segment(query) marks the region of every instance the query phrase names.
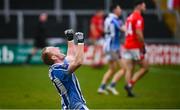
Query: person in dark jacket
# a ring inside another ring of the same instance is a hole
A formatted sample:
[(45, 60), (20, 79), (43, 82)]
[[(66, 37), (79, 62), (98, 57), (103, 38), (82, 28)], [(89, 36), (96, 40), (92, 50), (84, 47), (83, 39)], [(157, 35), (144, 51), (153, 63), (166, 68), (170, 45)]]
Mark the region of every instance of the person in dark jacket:
[(39, 18), (39, 22), (35, 33), (34, 40), (34, 45), (31, 51), (27, 57), (26, 61), (24, 62), (27, 64), (29, 64), (32, 58), (37, 52), (38, 50), (43, 48), (47, 46), (46, 40), (48, 36), (47, 25), (48, 16), (47, 13), (43, 13), (41, 14), (40, 14)]

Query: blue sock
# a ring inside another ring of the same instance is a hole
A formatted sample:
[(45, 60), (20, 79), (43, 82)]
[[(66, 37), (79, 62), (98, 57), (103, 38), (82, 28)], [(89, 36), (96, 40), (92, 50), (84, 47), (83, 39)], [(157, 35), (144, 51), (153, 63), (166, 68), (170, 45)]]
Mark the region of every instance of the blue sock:
[(105, 89), (106, 88), (106, 84), (101, 84), (100, 88)]
[(116, 85), (115, 81), (114, 83), (113, 81), (110, 85), (110, 87), (115, 87)]

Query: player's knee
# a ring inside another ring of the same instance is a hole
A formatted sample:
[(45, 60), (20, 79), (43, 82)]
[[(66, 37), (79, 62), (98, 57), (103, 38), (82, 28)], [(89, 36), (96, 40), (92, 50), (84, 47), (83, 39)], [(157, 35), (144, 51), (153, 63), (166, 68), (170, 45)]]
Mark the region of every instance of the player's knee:
[(119, 73), (120, 74), (124, 75), (126, 72), (127, 71), (123, 68), (122, 68)]
[(127, 63), (124, 67), (127, 71), (132, 71), (134, 67), (135, 66), (131, 63)]
[(109, 71), (110, 76), (111, 75), (115, 73), (115, 69), (114, 68), (110, 68)]
[(149, 66), (147, 65), (141, 68), (144, 70), (144, 74), (148, 72), (149, 70)]
[(149, 70), (149, 66), (148, 62), (145, 61), (142, 66), (143, 70), (144, 68), (144, 73), (147, 73)]
[(113, 64), (109, 66), (109, 69), (110, 73), (114, 73), (116, 69), (114, 65), (113, 67)]
[(132, 68), (128, 68), (127, 70), (126, 68), (126, 74), (132, 74), (133, 70)]

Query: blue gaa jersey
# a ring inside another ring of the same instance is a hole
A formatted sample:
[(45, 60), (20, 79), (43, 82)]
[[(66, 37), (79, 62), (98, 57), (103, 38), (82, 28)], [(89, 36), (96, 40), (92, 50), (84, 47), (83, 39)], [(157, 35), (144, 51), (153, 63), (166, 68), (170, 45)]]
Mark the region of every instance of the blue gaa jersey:
[(105, 52), (114, 51), (118, 51), (120, 47), (120, 34), (121, 36), (120, 28), (122, 25), (122, 21), (121, 21), (117, 18), (119, 17), (112, 13), (110, 14), (109, 14), (107, 18), (105, 20), (104, 24), (105, 40), (106, 44), (105, 42), (104, 48)]
[(50, 67), (49, 72), (49, 76), (51, 80), (57, 89), (60, 95), (62, 100), (61, 99), (62, 109), (89, 109), (86, 106), (85, 101), (81, 92), (81, 91), (78, 80), (75, 75), (74, 73), (69, 73), (67, 69), (68, 69), (69, 64), (68, 64), (67, 60), (64, 60), (64, 63), (61, 64), (59, 63), (54, 64)]

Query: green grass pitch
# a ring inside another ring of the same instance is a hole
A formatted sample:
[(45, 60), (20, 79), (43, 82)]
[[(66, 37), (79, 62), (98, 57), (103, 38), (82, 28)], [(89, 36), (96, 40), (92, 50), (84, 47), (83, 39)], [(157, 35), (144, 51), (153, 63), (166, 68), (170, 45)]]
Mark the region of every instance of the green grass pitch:
[[(134, 98), (130, 98), (126, 97), (126, 94), (123, 88), (124, 86), (124, 78), (120, 80), (117, 86), (118, 91), (120, 92), (120, 96), (114, 96), (111, 94), (107, 96), (97, 94), (97, 89), (101, 81), (103, 75), (107, 68), (107, 65), (103, 68), (99, 69), (95, 69), (87, 66), (83, 66), (76, 72), (80, 83), (82, 91), (87, 102), (88, 107), (92, 109), (100, 109), (98, 108), (105, 109), (103, 108), (109, 109), (116, 108), (114, 109), (131, 108), (180, 108), (180, 66), (152, 66), (148, 74), (141, 80), (135, 85), (134, 92), (138, 95)], [(22, 108), (33, 109), (33, 108), (38, 109), (38, 108), (45, 109), (56, 109), (60, 108), (60, 99), (57, 93), (48, 76), (48, 67), (40, 65), (28, 66), (7, 66), (9, 65), (3, 66), (1, 64), (0, 69), (0, 109), (7, 109), (14, 108), (18, 109)]]

